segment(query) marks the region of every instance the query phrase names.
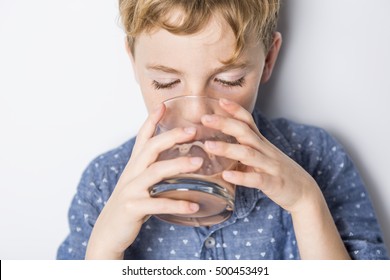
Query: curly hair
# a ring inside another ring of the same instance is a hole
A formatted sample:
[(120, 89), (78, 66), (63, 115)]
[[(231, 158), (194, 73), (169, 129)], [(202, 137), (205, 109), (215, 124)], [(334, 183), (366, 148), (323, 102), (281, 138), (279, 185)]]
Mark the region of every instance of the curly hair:
[[(193, 34), (201, 30), (209, 21), (214, 16), (218, 16), (223, 18), (231, 28), (236, 38), (236, 46), (231, 58), (227, 63), (235, 61), (240, 55), (249, 36), (255, 36), (256, 41), (262, 43), (266, 52), (272, 44), (273, 39), (273, 35), (276, 29), (280, 5), (280, 0), (119, 0), (120, 17), (131, 51), (134, 52), (134, 45), (136, 36), (143, 32), (149, 32), (157, 28), (162, 28), (174, 34)], [(172, 11), (180, 10), (180, 16), (179, 20), (171, 21)]]

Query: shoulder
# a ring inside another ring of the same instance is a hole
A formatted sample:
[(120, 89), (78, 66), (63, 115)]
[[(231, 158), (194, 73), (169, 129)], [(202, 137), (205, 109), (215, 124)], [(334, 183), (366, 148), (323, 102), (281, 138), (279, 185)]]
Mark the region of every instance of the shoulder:
[(298, 142), (304, 140), (313, 139), (322, 140), (329, 137), (329, 133), (328, 133), (323, 129), (319, 127), (300, 123), (295, 122), (291, 120), (284, 118), (278, 118), (270, 121), (275, 127), (278, 131), (280, 133), (290, 142)]
[(261, 133), (271, 142), (291, 157), (299, 157), (305, 154), (320, 154), (327, 153), (329, 148), (334, 150), (341, 147), (337, 140), (328, 132), (324, 129), (316, 126), (294, 122), (294, 121), (284, 118), (279, 118), (270, 120), (265, 117), (260, 112), (255, 111), (253, 115), (256, 123)]
[(99, 155), (92, 160), (89, 165), (87, 169), (92, 167), (109, 168), (114, 167), (121, 166), (127, 163), (131, 155), (133, 147), (135, 142), (135, 138), (132, 138), (121, 145), (115, 148), (105, 152)]
[(135, 138), (132, 138), (121, 145), (115, 148), (103, 153), (96, 157), (88, 164), (83, 173), (81, 179), (79, 188), (86, 185), (100, 189), (108, 189), (110, 193), (116, 184), (131, 155), (133, 147), (135, 142)]
[(334, 177), (342, 171), (346, 171), (345, 167), (350, 166), (352, 163), (343, 146), (328, 132), (324, 129), (316, 126), (298, 123), (284, 118), (269, 120), (263, 116), (258, 111), (254, 115), (255, 120), (262, 134), (272, 143), (304, 168), (310, 174), (316, 179), (325, 178), (325, 174)]
[(344, 155), (344, 150), (339, 142), (329, 132), (322, 128), (316, 126), (298, 123), (284, 118), (280, 118), (271, 121), (273, 125), (277, 128), (277, 130), (289, 144), (295, 153), (302, 155), (309, 153), (310, 154), (315, 154), (320, 156), (329, 155), (335, 155), (339, 152)]

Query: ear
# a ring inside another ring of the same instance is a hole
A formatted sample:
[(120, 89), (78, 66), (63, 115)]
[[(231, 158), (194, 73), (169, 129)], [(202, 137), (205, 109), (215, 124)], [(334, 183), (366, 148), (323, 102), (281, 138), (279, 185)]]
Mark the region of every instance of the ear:
[(127, 37), (125, 37), (125, 48), (128, 55), (130, 59), (134, 75), (136, 81), (139, 83), (137, 71), (135, 65), (135, 60), (134, 55), (129, 45)]
[(266, 83), (270, 78), (276, 61), (282, 44), (282, 38), (281, 33), (277, 32), (275, 32), (273, 42), (266, 56), (265, 63), (263, 70), (261, 81), (261, 83)]

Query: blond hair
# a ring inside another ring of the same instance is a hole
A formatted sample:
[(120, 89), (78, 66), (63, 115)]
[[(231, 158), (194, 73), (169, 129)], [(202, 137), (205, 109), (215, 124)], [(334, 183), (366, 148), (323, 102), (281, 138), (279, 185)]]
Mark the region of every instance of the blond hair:
[[(156, 28), (162, 28), (174, 34), (193, 34), (199, 31), (207, 24), (211, 17), (215, 15), (223, 18), (231, 28), (236, 38), (236, 45), (235, 50), (230, 60), (224, 63), (232, 63), (238, 58), (244, 48), (245, 41), (251, 36), (255, 36), (256, 42), (262, 43), (266, 52), (271, 47), (273, 40), (273, 35), (276, 29), (278, 15), (280, 4), (280, 0), (119, 0), (119, 7), (122, 24), (126, 33), (128, 42), (131, 50), (134, 54), (134, 45), (136, 36), (143, 32), (149, 32)], [(181, 17), (179, 21), (172, 21), (169, 17), (176, 8), (181, 12)]]

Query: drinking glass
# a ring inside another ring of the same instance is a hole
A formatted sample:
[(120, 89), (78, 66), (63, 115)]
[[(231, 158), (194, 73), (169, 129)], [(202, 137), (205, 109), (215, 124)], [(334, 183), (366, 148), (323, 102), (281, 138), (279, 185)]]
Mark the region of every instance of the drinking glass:
[(190, 142), (177, 144), (170, 149), (162, 152), (158, 157), (157, 161), (167, 160), (185, 156), (188, 157), (202, 157), (203, 161), (202, 166), (194, 172), (179, 175), (165, 179), (150, 188), (150, 195), (153, 197), (160, 197), (173, 199), (190, 201), (199, 204), (200, 208), (196, 213), (187, 215), (173, 214), (161, 214), (155, 216), (164, 221), (176, 224), (192, 226), (208, 226), (220, 223), (228, 219), (231, 215), (234, 209), (235, 185), (232, 184), (222, 179), (222, 172), (225, 170), (234, 170), (237, 166), (237, 161), (207, 153), (204, 146), (206, 140), (218, 141), (222, 141), (230, 143), (237, 143), (236, 139), (217, 130), (206, 127), (201, 123), (202, 116), (206, 114), (216, 114), (222, 116), (228, 116), (228, 113), (221, 108), (217, 99), (201, 96), (180, 96), (168, 100), (164, 102), (166, 109), (164, 115), (156, 127), (155, 135), (160, 134), (177, 127), (196, 127), (196, 135)]

